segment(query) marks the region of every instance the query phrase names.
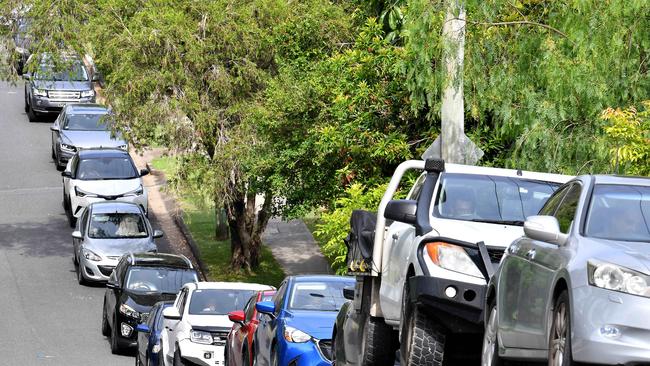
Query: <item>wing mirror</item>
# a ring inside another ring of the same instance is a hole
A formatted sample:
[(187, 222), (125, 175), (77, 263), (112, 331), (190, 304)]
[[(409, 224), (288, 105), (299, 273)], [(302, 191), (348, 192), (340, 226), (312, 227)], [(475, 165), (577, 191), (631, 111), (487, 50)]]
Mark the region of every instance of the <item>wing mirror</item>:
[(78, 230), (72, 232), (72, 237), (75, 239), (81, 239), (79, 240), (83, 239), (83, 237), (80, 231)]
[(347, 287), (343, 289), (343, 295), (345, 299), (350, 300), (354, 300), (355, 296), (355, 290), (356, 289)]
[(270, 315), (268, 316), (275, 317), (275, 304), (271, 301), (264, 301), (262, 302), (257, 302), (255, 306), (257, 311), (263, 314)]
[(66, 170), (61, 173), (62, 177), (71, 178), (72, 178), (72, 176), (71, 172)]
[(245, 315), (243, 311), (239, 310), (237, 311), (235, 311), (228, 313), (229, 320), (235, 323), (242, 324), (244, 323), (245, 319)]
[(118, 283), (110, 280), (106, 283), (106, 287), (110, 289), (118, 289), (120, 288)]
[(164, 309), (162, 314), (165, 319), (174, 320), (180, 320), (181, 316), (178, 310), (175, 306), (171, 306)]
[(151, 331), (148, 325), (142, 323), (137, 325), (136, 330), (137, 332), (146, 333), (150, 333)]
[(554, 216), (540, 216), (529, 216), (524, 223), (524, 232), (526, 236), (532, 239), (551, 243), (559, 245), (564, 245), (569, 237), (560, 231), (559, 222)]
[(22, 76), (24, 80), (31, 80), (31, 73), (27, 72), (25, 74), (24, 72)]
[(50, 130), (55, 132), (59, 131), (59, 127), (55, 124), (55, 125), (50, 126)]
[(413, 200), (391, 200), (387, 205), (384, 213), (384, 217), (388, 219), (404, 223), (415, 225), (417, 221), (417, 201)]
[(151, 172), (147, 169), (141, 169), (140, 171), (140, 175), (141, 177), (144, 176), (148, 175)]
[(164, 236), (164, 232), (161, 230), (154, 230), (153, 234), (153, 238), (162, 238)]

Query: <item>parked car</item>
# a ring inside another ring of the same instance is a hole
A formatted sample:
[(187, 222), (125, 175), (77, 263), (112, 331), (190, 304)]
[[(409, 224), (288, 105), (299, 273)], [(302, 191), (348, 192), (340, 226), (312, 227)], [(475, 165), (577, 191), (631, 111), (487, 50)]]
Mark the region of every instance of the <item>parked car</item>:
[(59, 115), (50, 128), (52, 132), (52, 140), (51, 156), (58, 170), (64, 170), (69, 159), (80, 149), (99, 148), (116, 148), (124, 150), (128, 150), (128, 145), (118, 132), (111, 131), (111, 115), (107, 107), (95, 104), (67, 104)]
[(173, 301), (162, 301), (157, 303), (152, 307), (147, 320), (136, 327), (136, 331), (138, 332), (137, 341), (136, 366), (158, 366), (162, 365), (162, 361), (160, 335), (163, 328), (163, 320), (162, 311), (166, 308), (173, 305)]
[(23, 75), (25, 65), (31, 54), (31, 36), (29, 35), (30, 19), (22, 17), (17, 19), (16, 26), (15, 24), (16, 29), (13, 35), (14, 47), (14, 66), (18, 75)]
[(509, 247), (499, 268), (490, 282), (486, 300), (486, 327), (483, 346), (483, 365), (497, 365), (508, 358), (526, 361), (548, 359), (548, 365), (571, 365), (575, 363), (632, 365), (650, 363), (650, 319), (647, 315), (650, 307), (650, 179), (612, 176), (581, 176), (559, 188), (536, 216), (528, 217), (524, 225), (525, 236), (513, 242)]
[(168, 254), (132, 253), (123, 256), (108, 280), (104, 296), (102, 318), (102, 334), (110, 338), (112, 352), (117, 353), (126, 348), (136, 346), (136, 334), (135, 329), (139, 323), (146, 322), (151, 308), (157, 301), (173, 300), (181, 287), (188, 283), (198, 282), (198, 276), (191, 262), (184, 256)]
[(259, 291), (252, 296), (246, 304), (243, 310), (234, 311), (229, 313), (229, 319), (234, 323), (228, 335), (225, 353), (225, 362), (227, 366), (253, 366), (253, 361), (250, 350), (252, 350), (253, 337), (258, 325), (260, 315), (256, 309), (257, 302), (267, 301), (271, 301), (275, 291)]
[(75, 226), (76, 220), (81, 214), (84, 208), (91, 203), (102, 201), (120, 201), (136, 203), (147, 213), (148, 206), (147, 193), (141, 178), (149, 173), (148, 169), (143, 169), (138, 172), (136, 167), (128, 152), (120, 149), (90, 149), (77, 151), (67, 164), (66, 170), (62, 172), (63, 180), (63, 204), (71, 227)]
[(346, 300), (343, 294), (345, 288), (354, 288), (355, 281), (352, 277), (304, 275), (305, 276), (291, 276), (284, 280), (272, 301), (260, 302), (256, 304), (257, 311), (263, 314), (256, 329), (253, 342), (253, 356), (255, 364), (260, 366), (283, 365), (301, 366), (305, 365), (322, 366), (331, 365), (331, 335), (337, 313)]
[(111, 201), (93, 203), (86, 207), (76, 228), (72, 234), (73, 240), (74, 261), (79, 284), (84, 284), (90, 281), (96, 282), (107, 281), (122, 255), (129, 253), (148, 252), (157, 252), (157, 246), (154, 240), (163, 236), (163, 232), (159, 230), (153, 230), (149, 221), (139, 205), (132, 203)]
[(224, 351), (227, 336), (233, 324), (228, 315), (232, 311), (243, 309), (247, 300), (257, 291), (274, 289), (270, 286), (258, 284), (226, 282), (199, 282), (185, 285), (179, 293), (173, 307), (163, 310), (164, 322), (164, 329), (162, 335), (162, 353), (164, 357), (164, 365), (170, 366), (189, 365), (225, 365), (224, 358)]
[(95, 92), (90, 78), (84, 64), (79, 57), (62, 54), (55, 58), (51, 54), (46, 54), (37, 59), (32, 55), (27, 62), (28, 68), (31, 62), (37, 62), (34, 73), (24, 71), (23, 76), (25, 80), (25, 110), (31, 123), (36, 121), (39, 114), (57, 115), (67, 103), (95, 103)]

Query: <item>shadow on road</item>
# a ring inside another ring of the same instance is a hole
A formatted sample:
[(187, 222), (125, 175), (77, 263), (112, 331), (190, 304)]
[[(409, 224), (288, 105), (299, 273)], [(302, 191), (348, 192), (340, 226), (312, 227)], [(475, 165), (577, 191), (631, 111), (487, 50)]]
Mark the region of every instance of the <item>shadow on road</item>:
[(22, 251), (26, 255), (37, 257), (60, 256), (72, 256), (72, 230), (67, 223), (63, 214), (60, 218), (52, 218), (44, 222), (43, 221), (26, 223), (8, 224), (0, 224), (0, 247), (7, 249), (13, 249)]

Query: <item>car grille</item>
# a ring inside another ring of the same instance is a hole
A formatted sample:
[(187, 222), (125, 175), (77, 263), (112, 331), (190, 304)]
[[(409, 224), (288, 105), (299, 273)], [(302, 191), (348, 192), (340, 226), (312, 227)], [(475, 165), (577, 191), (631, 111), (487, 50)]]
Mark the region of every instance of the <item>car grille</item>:
[(324, 357), (328, 360), (332, 360), (332, 341), (330, 340), (319, 340), (317, 343), (320, 351)]
[(52, 90), (48, 92), (48, 94), (49, 98), (57, 100), (68, 100), (79, 99), (80, 97), (80, 92), (78, 91), (66, 91), (56, 90)]
[(488, 248), (488, 252), (490, 259), (492, 263), (500, 263), (505, 251), (504, 249), (496, 248)]
[(110, 276), (112, 273), (115, 267), (109, 266), (98, 266), (100, 273), (105, 276)]
[(211, 332), (212, 337), (213, 341), (212, 345), (219, 346), (225, 346), (226, 344), (227, 337), (229, 333), (230, 332), (224, 331), (220, 331), (216, 332)]

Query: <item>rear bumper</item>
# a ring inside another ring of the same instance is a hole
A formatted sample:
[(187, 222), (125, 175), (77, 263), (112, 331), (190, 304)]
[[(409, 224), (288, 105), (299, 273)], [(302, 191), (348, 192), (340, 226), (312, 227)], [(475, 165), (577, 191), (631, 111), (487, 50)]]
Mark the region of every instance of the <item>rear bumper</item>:
[[(427, 276), (414, 276), (409, 279), (409, 300), (411, 304), (422, 308), (452, 333), (483, 333), (483, 323), (484, 301), (486, 286)], [(444, 292), (449, 288), (455, 289), (455, 296), (450, 297)]]

